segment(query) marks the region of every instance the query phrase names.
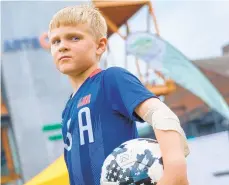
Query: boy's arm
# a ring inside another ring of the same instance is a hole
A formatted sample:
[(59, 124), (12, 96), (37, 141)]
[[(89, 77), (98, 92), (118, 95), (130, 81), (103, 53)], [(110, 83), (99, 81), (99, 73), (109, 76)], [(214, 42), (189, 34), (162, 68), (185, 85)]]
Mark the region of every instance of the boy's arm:
[(181, 128), (179, 120), (175, 114), (162, 102), (156, 98), (150, 98), (137, 106), (135, 111), (142, 119), (151, 124), (155, 132), (156, 137), (160, 146), (162, 154), (164, 166), (164, 175), (160, 181), (159, 181), (158, 185), (188, 185), (186, 163), (185, 156), (188, 156), (189, 151), (185, 135), (182, 128)]

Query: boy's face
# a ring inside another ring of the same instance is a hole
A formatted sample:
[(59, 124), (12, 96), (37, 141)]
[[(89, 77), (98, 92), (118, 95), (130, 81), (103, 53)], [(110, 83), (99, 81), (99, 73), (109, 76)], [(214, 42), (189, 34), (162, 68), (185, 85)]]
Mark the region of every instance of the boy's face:
[(55, 64), (58, 70), (63, 73), (69, 75), (77, 75), (83, 72), (93, 65), (97, 63), (100, 57), (106, 48), (106, 40), (107, 39), (103, 38), (98, 41), (97, 42), (91, 32), (91, 30), (87, 24), (80, 24), (76, 26), (61, 26), (58, 28), (53, 29), (50, 33), (49, 37), (51, 45), (51, 52), (54, 59)]

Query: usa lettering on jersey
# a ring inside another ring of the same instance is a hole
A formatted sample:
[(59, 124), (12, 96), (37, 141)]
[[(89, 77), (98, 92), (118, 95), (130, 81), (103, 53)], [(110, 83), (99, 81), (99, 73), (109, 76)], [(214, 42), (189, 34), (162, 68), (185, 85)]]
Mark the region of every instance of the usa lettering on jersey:
[[(92, 127), (91, 115), (91, 111), (90, 111), (89, 107), (84, 107), (80, 109), (78, 113), (78, 122), (80, 138), (80, 145), (84, 145), (85, 144), (85, 140), (84, 133), (88, 131), (89, 143), (93, 143), (94, 141), (94, 137)], [(69, 151), (71, 150), (72, 146), (72, 136), (70, 132), (69, 132), (71, 121), (71, 119), (69, 119), (67, 123), (67, 138), (69, 142), (69, 145), (65, 143), (65, 149)], [(81, 107), (90, 103), (91, 98), (91, 94), (90, 94), (86, 96), (85, 96), (78, 101), (78, 103), (77, 108)], [(83, 118), (84, 114), (86, 117), (86, 122), (87, 123), (83, 124)]]

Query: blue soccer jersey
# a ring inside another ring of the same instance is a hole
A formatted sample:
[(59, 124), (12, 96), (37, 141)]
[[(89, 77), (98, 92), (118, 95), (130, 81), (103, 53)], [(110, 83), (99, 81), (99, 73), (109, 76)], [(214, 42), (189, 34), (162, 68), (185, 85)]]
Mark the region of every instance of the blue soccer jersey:
[(84, 82), (75, 95), (69, 99), (62, 116), (63, 120), (63, 125), (62, 130), (65, 146), (65, 150), (64, 154), (71, 185), (99, 185), (102, 166), (105, 159), (114, 149), (122, 143), (128, 140), (133, 139), (138, 137), (135, 121), (143, 121), (134, 111), (137, 105), (138, 105), (145, 100), (156, 96), (146, 89), (136, 77), (124, 69), (117, 67), (108, 68), (110, 69), (95, 72)]

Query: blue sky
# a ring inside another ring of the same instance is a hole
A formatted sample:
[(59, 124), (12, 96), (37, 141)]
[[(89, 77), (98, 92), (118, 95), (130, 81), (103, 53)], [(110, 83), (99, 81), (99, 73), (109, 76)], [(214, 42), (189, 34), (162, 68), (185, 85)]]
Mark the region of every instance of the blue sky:
[[(169, 42), (178, 49), (191, 60), (204, 58), (208, 58), (222, 55), (222, 46), (229, 44), (229, 1), (162, 1), (157, 0), (152, 2), (157, 19), (161, 36), (163, 38)], [(123, 65), (124, 58), (124, 42), (120, 39), (118, 35), (113, 35), (110, 40), (112, 55), (112, 60), (118, 61), (118, 65)], [(129, 21), (130, 26), (133, 31), (144, 30), (146, 29), (146, 8), (144, 8)], [(125, 32), (125, 29), (121, 27), (121, 32)], [(152, 27), (152, 32), (154, 32), (153, 25)]]

